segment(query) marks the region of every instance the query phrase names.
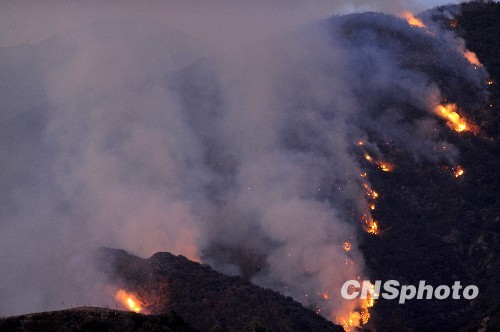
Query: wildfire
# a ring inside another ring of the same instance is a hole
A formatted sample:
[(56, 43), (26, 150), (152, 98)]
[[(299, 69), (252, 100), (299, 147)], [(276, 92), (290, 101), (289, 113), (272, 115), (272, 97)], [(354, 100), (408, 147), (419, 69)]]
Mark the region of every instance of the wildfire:
[(377, 199), (379, 196), (379, 194), (371, 188), (368, 184), (364, 183), (363, 182), (363, 187), (364, 187), (366, 191), (366, 195), (372, 198), (373, 199)]
[(393, 170), (393, 166), (389, 163), (385, 162), (379, 162), (379, 167), (382, 171), (387, 172), (391, 172)]
[(375, 292), (375, 285), (371, 283), (370, 288), (371, 289), (368, 293), (366, 299), (360, 299), (361, 303), (359, 304), (357, 309), (351, 312), (348, 319), (341, 319), (340, 322), (345, 331), (352, 331), (356, 330), (363, 325), (367, 324), (370, 318), (369, 308), (373, 307), (375, 301), (374, 296), (379, 296)]
[(405, 18), (410, 26), (413, 26), (421, 28), (425, 28), (425, 24), (419, 19), (414, 16), (411, 12), (407, 11), (406, 11), (401, 14), (401, 17)]
[(349, 252), (351, 249), (351, 243), (349, 242), (344, 242), (343, 245), (344, 250), (347, 252)]
[(468, 131), (471, 130), (474, 132), (475, 126), (467, 122), (465, 118), (460, 116), (457, 112), (457, 104), (448, 104), (446, 105), (439, 105), (435, 108), (435, 112), (441, 117), (446, 120), (449, 127), (458, 132)]
[(130, 310), (135, 312), (138, 313), (142, 311), (142, 305), (140, 301), (132, 294), (128, 293), (125, 291), (120, 289), (116, 294), (115, 297), (116, 301), (117, 300)]
[(454, 176), (458, 178), (459, 177), (463, 175), (464, 173), (464, 171), (462, 167), (460, 166), (458, 166), (454, 171)]
[(374, 164), (378, 166), (378, 168), (385, 172), (391, 172), (394, 168), (394, 167), (391, 163), (383, 161), (377, 160), (371, 156), (367, 153), (365, 153), (364, 156), (365, 159), (372, 164)]
[(365, 231), (370, 234), (376, 235), (380, 234), (379, 233), (378, 223), (366, 214), (364, 212), (360, 218), (361, 220), (365, 226)]
[(482, 67), (482, 65), (474, 52), (467, 50), (465, 50), (464, 53), (464, 57), (473, 65), (478, 67)]
[(376, 221), (372, 220), (370, 220), (367, 227), (367, 232), (371, 234), (377, 235), (379, 233), (378, 229), (378, 225)]

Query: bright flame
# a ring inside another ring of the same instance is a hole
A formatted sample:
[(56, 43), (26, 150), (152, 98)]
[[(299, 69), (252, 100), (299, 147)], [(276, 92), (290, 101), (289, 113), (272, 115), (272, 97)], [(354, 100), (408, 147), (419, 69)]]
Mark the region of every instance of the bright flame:
[(369, 308), (373, 307), (375, 301), (374, 296), (378, 296), (378, 294), (375, 294), (375, 284), (370, 284), (370, 290), (367, 295), (367, 299), (360, 299), (361, 303), (359, 303), (355, 309), (350, 313), (348, 319), (337, 319), (344, 329), (346, 331), (358, 331), (358, 328), (363, 325), (367, 324), (370, 318)]
[(469, 62), (470, 63), (476, 66), (482, 67), (482, 65), (477, 57), (477, 56), (474, 52), (467, 50), (464, 51), (464, 56)]
[(370, 187), (368, 184), (364, 183), (363, 182), (363, 187), (364, 187), (366, 191), (366, 195), (372, 198), (373, 199), (377, 199), (379, 196), (379, 194), (371, 188)]
[(415, 26), (421, 28), (425, 28), (425, 26), (423, 22), (419, 19), (414, 16), (411, 12), (407, 11), (406, 11), (401, 14), (401, 17), (405, 18), (410, 26)]
[(370, 234), (377, 235), (379, 234), (379, 230), (377, 222), (367, 215), (368, 214), (363, 213), (360, 219), (365, 226), (365, 231)]
[(115, 299), (122, 303), (122, 304), (130, 310), (135, 312), (138, 313), (142, 311), (141, 302), (132, 294), (128, 293), (125, 291), (120, 289), (115, 295)]
[(448, 104), (446, 105), (439, 105), (435, 108), (435, 112), (441, 117), (447, 120), (448, 126), (454, 130), (458, 132), (468, 131), (470, 130), (474, 132), (474, 126), (468, 123), (465, 118), (460, 116), (457, 112), (457, 104)]
[(378, 166), (378, 168), (385, 172), (391, 172), (394, 168), (394, 167), (391, 163), (383, 161), (377, 160), (371, 156), (367, 153), (365, 153), (364, 156), (364, 158), (372, 164), (374, 164)]
[(367, 232), (371, 234), (377, 235), (378, 233), (378, 225), (376, 221), (372, 220), (368, 223), (368, 225)]
[(351, 243), (349, 242), (344, 242), (343, 245), (344, 250), (347, 252), (349, 252), (351, 249)]
[(386, 172), (390, 172), (393, 170), (393, 166), (390, 163), (386, 162), (379, 162), (379, 167), (382, 171)]
[(462, 167), (460, 166), (459, 165), (455, 171), (454, 170), (454, 175), (455, 177), (459, 177), (463, 175), (464, 173), (464, 171)]

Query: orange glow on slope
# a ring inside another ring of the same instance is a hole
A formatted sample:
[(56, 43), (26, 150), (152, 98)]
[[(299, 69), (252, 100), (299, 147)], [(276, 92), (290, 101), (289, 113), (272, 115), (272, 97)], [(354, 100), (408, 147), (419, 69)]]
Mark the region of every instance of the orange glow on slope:
[(458, 178), (459, 177), (463, 175), (464, 173), (464, 171), (462, 167), (460, 166), (459, 166), (455, 169), (454, 170), (454, 176)]
[(346, 252), (349, 252), (351, 249), (351, 243), (349, 242), (344, 242), (343, 247)]
[(465, 118), (460, 116), (457, 112), (457, 104), (449, 104), (445, 105), (437, 105), (434, 112), (442, 118), (447, 120), (447, 123), (449, 127), (458, 132), (469, 131), (476, 133), (476, 126), (467, 122)]
[(464, 56), (468, 61), (470, 63), (473, 65), (480, 67), (482, 67), (482, 65), (474, 52), (467, 50), (464, 51)]
[(391, 163), (379, 160), (377, 160), (371, 156), (367, 153), (365, 153), (364, 156), (364, 158), (372, 164), (377, 165), (379, 169), (380, 169), (385, 172), (389, 172), (393, 171), (394, 167)]
[(370, 234), (377, 235), (379, 234), (379, 228), (377, 222), (367, 215), (367, 214), (363, 213), (360, 219), (364, 226), (365, 231)]
[(142, 311), (142, 305), (140, 301), (132, 294), (128, 293), (121, 289), (116, 293), (115, 298), (117, 300), (124, 306), (131, 311), (138, 313)]
[(425, 24), (419, 19), (415, 17), (412, 13), (408, 11), (404, 11), (401, 15), (402, 18), (405, 18), (410, 26), (413, 26), (421, 28), (425, 28)]
[(363, 187), (364, 187), (366, 191), (366, 195), (372, 198), (373, 199), (377, 199), (379, 196), (379, 194), (371, 188), (368, 184), (364, 183), (363, 182)]
[(347, 318), (341, 318), (336, 320), (344, 329), (346, 331), (359, 331), (360, 326), (367, 324), (370, 318), (369, 308), (373, 307), (375, 300), (372, 294), (376, 293), (375, 292), (375, 285), (371, 283), (371, 291), (367, 295), (367, 299), (359, 299), (360, 302), (357, 307), (350, 312)]
[(393, 165), (387, 162), (379, 162), (379, 167), (382, 171), (387, 172), (391, 172), (393, 169)]

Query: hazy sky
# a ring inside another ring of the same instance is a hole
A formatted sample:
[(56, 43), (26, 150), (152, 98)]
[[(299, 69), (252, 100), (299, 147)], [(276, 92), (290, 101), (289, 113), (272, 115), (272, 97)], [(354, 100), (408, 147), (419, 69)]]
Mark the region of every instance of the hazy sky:
[[(179, 25), (179, 20), (184, 21), (184, 17), (189, 17), (190, 23), (188, 34), (193, 34), (203, 39), (215, 34), (229, 42), (240, 37), (233, 37), (231, 31), (235, 31), (234, 26), (246, 28), (259, 40), (259, 29), (264, 33), (276, 25), (273, 21), (278, 16), (289, 25), (296, 26), (302, 22), (323, 18), (336, 13), (357, 12), (371, 10), (395, 13), (407, 10), (418, 12), (441, 4), (459, 2), (444, 0), (388, 0), (378, 1), (356, 0), (347, 1), (331, 0), (299, 1), (301, 0), (287, 1), (278, 0), (270, 2), (254, 1), (245, 2), (239, 7), (245, 10), (245, 20), (232, 21), (227, 19), (234, 7), (224, 0), (214, 0), (209, 2), (181, 1), (148, 1), (147, 6), (142, 3), (127, 1), (86, 1), (82, 2), (49, 0), (41, 2), (31, 1), (20, 2), (0, 0), (0, 47), (26, 43), (34, 43), (66, 30), (90, 24), (96, 20), (123, 17), (146, 18), (174, 26)], [(214, 21), (222, 22), (228, 26), (221, 25), (220, 30), (215, 33), (205, 28)], [(172, 15), (174, 11), (181, 14)], [(280, 26), (287, 26), (281, 22)]]

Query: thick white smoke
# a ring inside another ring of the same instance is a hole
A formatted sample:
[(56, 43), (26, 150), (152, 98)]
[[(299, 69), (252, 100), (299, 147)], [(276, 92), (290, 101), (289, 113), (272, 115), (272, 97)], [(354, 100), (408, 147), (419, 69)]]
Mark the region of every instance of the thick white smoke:
[[(457, 152), (451, 145), (444, 153), (436, 153), (434, 147), (446, 144), (434, 130), (440, 126), (430, 110), (445, 97), (460, 101), (465, 92), (469, 105), (480, 98), (482, 70), (472, 70), (447, 34), (435, 36), (407, 25), (403, 20), (380, 14), (350, 15), (304, 25), (309, 19), (318, 18), (317, 10), (294, 26), (272, 9), (265, 16), (276, 14), (275, 29), (247, 39), (244, 30), (225, 38), (219, 50), (216, 39), (200, 41), (200, 35), (190, 36), (189, 29), (170, 29), (160, 24), (122, 18), (104, 21), (51, 38), (36, 45), (1, 49), (2, 69), (12, 93), (2, 94), (2, 102), (7, 105), (1, 124), (5, 139), (1, 144), (2, 175), (1, 208), (0, 314), (10, 314), (86, 304), (103, 305), (113, 301), (99, 294), (99, 274), (87, 271), (84, 251), (101, 246), (119, 247), (144, 257), (165, 250), (208, 262), (225, 273), (243, 274), (261, 285), (272, 287), (308, 305), (319, 305), (328, 318), (346, 317), (357, 303), (343, 301), (338, 294), (343, 281), (365, 275), (363, 258), (358, 249), (359, 214), (368, 210), (360, 174), (365, 171), (355, 142), (362, 138), (372, 153), (382, 156), (387, 141), (422, 160), (455, 159)], [(331, 301), (322, 301), (318, 294), (331, 293)], [(342, 246), (347, 240), (353, 245), (348, 253)], [(221, 10), (236, 15), (238, 7)]]

